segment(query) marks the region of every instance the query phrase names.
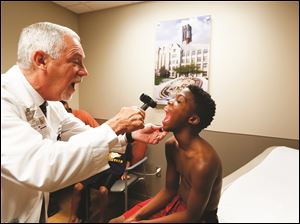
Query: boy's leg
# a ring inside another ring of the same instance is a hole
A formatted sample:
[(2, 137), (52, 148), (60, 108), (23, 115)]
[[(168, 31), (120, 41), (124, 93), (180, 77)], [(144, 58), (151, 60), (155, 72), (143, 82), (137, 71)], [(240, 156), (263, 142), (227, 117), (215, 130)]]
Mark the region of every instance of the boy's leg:
[(104, 171), (102, 176), (98, 183), (100, 186), (98, 187), (100, 195), (100, 199), (101, 203), (99, 208), (100, 218), (99, 222), (105, 222), (106, 208), (107, 210), (109, 200), (108, 195), (109, 197), (109, 190), (114, 183), (120, 178), (120, 175), (115, 174), (111, 172), (109, 171), (111, 170), (107, 170), (106, 172)]
[(100, 205), (98, 209), (99, 209), (100, 218), (99, 221), (100, 223), (104, 222), (105, 215), (106, 209), (108, 205), (108, 190), (105, 186), (101, 186), (99, 187), (100, 201), (101, 201)]
[(84, 188), (84, 185), (82, 183), (78, 183), (74, 185), (73, 196), (72, 194), (71, 205), (71, 212), (69, 220), (69, 223), (74, 223), (79, 222), (79, 218), (77, 216), (77, 211), (81, 198), (81, 193)]
[[(186, 210), (187, 208), (181, 198), (177, 195), (177, 196), (173, 198), (173, 200), (162, 209), (149, 217), (145, 218), (148, 219), (153, 219), (161, 217), (172, 214), (178, 212)], [(124, 213), (120, 216), (111, 220), (110, 219), (110, 223), (115, 223), (136, 221), (134, 216), (136, 212), (149, 203), (152, 199), (151, 198), (139, 203), (126, 212)]]
[(126, 219), (130, 219), (136, 212), (147, 204), (151, 201), (151, 199), (147, 199), (147, 200), (141, 202), (137, 204), (127, 211), (120, 216), (112, 219), (108, 222), (110, 223), (121, 223), (125, 221)]

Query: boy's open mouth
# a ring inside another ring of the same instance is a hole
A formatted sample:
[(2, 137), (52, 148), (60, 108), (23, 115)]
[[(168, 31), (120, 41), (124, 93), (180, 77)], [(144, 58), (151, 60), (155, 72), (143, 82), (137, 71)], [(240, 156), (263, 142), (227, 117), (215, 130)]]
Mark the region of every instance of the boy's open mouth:
[(171, 117), (170, 113), (165, 109), (164, 110), (166, 114), (165, 117), (162, 122), (163, 125), (167, 124), (169, 121)]

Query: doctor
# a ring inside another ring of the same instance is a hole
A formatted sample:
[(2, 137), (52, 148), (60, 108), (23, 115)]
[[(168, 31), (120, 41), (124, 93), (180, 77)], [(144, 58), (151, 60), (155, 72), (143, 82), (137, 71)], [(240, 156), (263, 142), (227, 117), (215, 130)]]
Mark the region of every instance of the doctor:
[[(102, 125), (96, 128), (91, 128), (85, 125), (71, 114), (66, 112), (59, 100), (69, 100), (74, 92), (77, 84), (81, 82), (83, 77), (88, 74), (83, 61), (84, 55), (79, 36), (69, 28), (46, 22), (34, 24), (24, 28), (19, 39), (17, 65), (13, 66), (6, 74), (1, 75), (1, 222), (47, 222), (48, 193), (81, 181), (107, 168), (109, 149), (118, 144), (121, 150), (125, 144), (133, 139), (156, 145), (167, 133), (158, 131), (160, 127), (149, 124), (144, 126), (145, 112), (137, 107), (123, 107), (119, 113)], [(132, 132), (132, 136), (127, 135), (127, 139), (124, 134)]]

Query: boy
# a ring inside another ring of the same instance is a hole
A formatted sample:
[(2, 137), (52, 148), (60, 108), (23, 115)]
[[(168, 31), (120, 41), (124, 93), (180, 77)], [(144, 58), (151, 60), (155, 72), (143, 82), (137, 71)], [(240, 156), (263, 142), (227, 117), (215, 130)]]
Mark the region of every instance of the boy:
[(217, 213), (218, 205), (220, 197), (222, 184), (222, 169), (221, 160), (211, 145), (199, 136), (199, 132), (210, 124), (215, 114), (215, 102), (211, 99), (210, 95), (197, 86), (190, 85), (186, 88), (176, 95), (175, 99), (170, 100), (165, 108), (166, 116), (162, 122), (164, 131), (172, 131), (174, 135), (166, 142), (165, 149), (166, 158), (167, 162), (166, 181), (164, 188), (159, 191), (152, 199), (142, 202), (123, 214), (109, 222), (156, 222), (160, 223), (165, 222), (196, 222), (201, 223), (214, 222), (218, 222)]
[(129, 167), (132, 155), (132, 144), (128, 144), (126, 147), (125, 153), (123, 154), (112, 152), (109, 153), (109, 162), (110, 168), (85, 180), (82, 182), (75, 184), (71, 204), (71, 212), (69, 220), (69, 223), (76, 223), (81, 221), (81, 219), (85, 219), (84, 214), (85, 211), (84, 206), (85, 206), (83, 198), (85, 195), (83, 190), (86, 188), (91, 188), (98, 189), (99, 191), (101, 203), (98, 209), (100, 216), (99, 222), (104, 222), (105, 215), (106, 209), (108, 206), (108, 196), (109, 190), (114, 183), (119, 179), (125, 180), (129, 176), (125, 177), (124, 173), (125, 169)]

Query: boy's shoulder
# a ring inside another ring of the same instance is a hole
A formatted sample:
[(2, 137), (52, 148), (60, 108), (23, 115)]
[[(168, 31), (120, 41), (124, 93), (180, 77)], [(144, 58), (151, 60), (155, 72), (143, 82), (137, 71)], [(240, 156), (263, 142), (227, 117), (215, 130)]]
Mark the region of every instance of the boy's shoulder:
[(205, 144), (201, 147), (203, 147), (199, 152), (199, 153), (194, 156), (193, 171), (194, 169), (195, 174), (197, 174), (197, 171), (199, 175), (205, 174), (212, 175), (212, 173), (214, 173), (222, 167), (222, 164), (218, 154), (213, 147), (209, 144)]

